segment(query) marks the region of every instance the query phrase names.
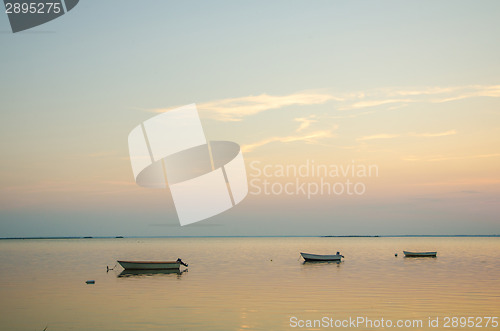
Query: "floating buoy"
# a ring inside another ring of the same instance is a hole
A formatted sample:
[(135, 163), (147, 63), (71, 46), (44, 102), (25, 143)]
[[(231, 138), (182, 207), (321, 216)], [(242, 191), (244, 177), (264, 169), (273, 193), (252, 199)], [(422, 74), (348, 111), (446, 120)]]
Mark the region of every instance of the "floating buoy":
[(88, 280), (87, 279), (86, 284), (95, 284), (95, 280)]

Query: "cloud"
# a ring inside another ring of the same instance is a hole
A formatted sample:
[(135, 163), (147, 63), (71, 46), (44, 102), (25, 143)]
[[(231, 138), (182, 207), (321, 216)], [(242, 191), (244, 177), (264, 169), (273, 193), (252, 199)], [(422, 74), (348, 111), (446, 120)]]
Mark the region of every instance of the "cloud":
[(442, 161), (453, 160), (474, 159), (485, 158), (500, 157), (500, 153), (492, 153), (490, 154), (480, 154), (472, 155), (450, 156), (446, 156), (440, 155), (423, 157), (419, 158), (420, 157), (411, 156), (403, 157), (402, 160), (407, 161), (422, 161), (433, 162)]
[[(288, 95), (276, 96), (265, 94), (233, 98), (221, 99), (207, 102), (197, 103), (198, 110), (203, 113), (204, 117), (207, 117), (222, 121), (238, 121), (245, 117), (257, 114), (268, 110), (281, 108), (296, 105), (311, 105), (322, 104), (328, 101), (335, 100), (339, 101), (343, 99), (331, 94), (312, 92), (300, 92)], [(152, 111), (160, 113), (169, 109), (155, 109)]]
[(402, 158), (403, 161), (419, 161), (422, 159), (416, 156), (410, 155), (412, 156), (407, 156)]
[(440, 87), (426, 87), (418, 89), (408, 89), (388, 88), (378, 89), (362, 92), (352, 93), (344, 96), (340, 95), (344, 102), (339, 105), (338, 110), (355, 110), (392, 104), (391, 109), (396, 109), (409, 103), (441, 103), (479, 97), (492, 97), (496, 98), (500, 97), (500, 85), (493, 85), (489, 86), (479, 85), (472, 85), (470, 86)]
[(421, 137), (437, 137), (453, 135), (457, 134), (457, 131), (455, 130), (450, 130), (448, 131), (436, 133), (427, 133), (411, 134), (412, 136)]
[(402, 103), (407, 103), (414, 102), (414, 100), (408, 99), (388, 99), (384, 100), (375, 100), (365, 101), (355, 102), (349, 105), (340, 107), (339, 106), (338, 110), (348, 110), (365, 108), (369, 107), (373, 107), (387, 104)]
[(455, 92), (463, 87), (425, 87), (425, 88), (407, 90), (393, 89), (380, 89), (381, 92), (386, 94), (389, 96), (413, 96), (432, 95), (436, 95), (450, 93)]
[(316, 142), (320, 139), (332, 137), (333, 135), (333, 130), (326, 130), (322, 131), (317, 131), (302, 135), (282, 136), (277, 136), (264, 139), (253, 143), (247, 144), (242, 146), (242, 152), (250, 152), (254, 150), (259, 147), (266, 145), (273, 142), (281, 142), (285, 143), (301, 141), (310, 142), (308, 143)]
[[(221, 99), (198, 103), (197, 106), (202, 116), (220, 121), (240, 121), (246, 117), (255, 115), (269, 110), (285, 108), (289, 106), (300, 105), (305, 106), (332, 103), (332, 110), (351, 111), (388, 105), (391, 110), (397, 109), (410, 103), (440, 103), (479, 97), (500, 97), (500, 85), (474, 85), (470, 86), (440, 87), (426, 87), (414, 89), (387, 88), (345, 93), (331, 92), (324, 90), (298, 92), (286, 95), (275, 95), (263, 94)], [(161, 113), (177, 107), (148, 109), (146, 111)], [(369, 112), (360, 114), (338, 118), (355, 117)], [(304, 124), (305, 128), (310, 124)]]
[(298, 132), (302, 131), (310, 126), (312, 123), (317, 122), (315, 115), (312, 115), (306, 118), (295, 118), (294, 120), (302, 124), (297, 128), (296, 132)]
[(342, 115), (330, 116), (327, 118), (334, 119), (339, 119), (354, 118), (358, 117), (375, 113), (374, 109), (369, 111), (359, 112), (358, 113)]
[(482, 154), (478, 155), (460, 156), (449, 156), (437, 157), (428, 159), (428, 161), (440, 161), (453, 160), (468, 159), (487, 158), (496, 157), (500, 156), (500, 153), (494, 153), (492, 154)]
[[(439, 137), (453, 135), (457, 134), (457, 130), (447, 130), (449, 131), (434, 133), (410, 133), (406, 135), (408, 136), (421, 137)], [(376, 134), (374, 135), (365, 136), (355, 139), (358, 141), (362, 141), (380, 139), (390, 139), (400, 137), (404, 135), (394, 134)], [(414, 160), (416, 159), (411, 159)]]
[(395, 138), (401, 136), (397, 134), (375, 134), (377, 135), (364, 136), (356, 139), (356, 140), (361, 141), (371, 140), (380, 139), (390, 139)]
[(413, 184), (419, 186), (462, 186), (467, 185), (465, 186), (478, 185), (495, 185), (500, 183), (500, 179), (496, 178), (472, 178), (468, 179), (462, 179), (445, 181), (433, 182), (421, 182)]
[(432, 101), (435, 103), (440, 103), (461, 100), (469, 98), (480, 97), (500, 97), (500, 85), (494, 85), (492, 86), (471, 86), (465, 87), (460, 90), (458, 94), (446, 97)]

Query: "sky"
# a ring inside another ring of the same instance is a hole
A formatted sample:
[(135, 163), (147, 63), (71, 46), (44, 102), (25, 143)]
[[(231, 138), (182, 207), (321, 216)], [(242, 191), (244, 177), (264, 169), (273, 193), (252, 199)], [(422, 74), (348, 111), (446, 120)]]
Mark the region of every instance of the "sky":
[[(0, 14), (0, 123), (0, 237), (69, 236), (325, 235), (468, 234), (500, 234), (500, 43), (500, 3), (496, 1), (346, 1), (242, 1), (148, 1), (86, 0), (62, 17), (24, 32), (12, 34), (6, 14)], [(234, 208), (204, 221), (181, 228), (169, 190), (144, 189), (135, 183), (128, 153), (127, 137), (131, 130), (145, 120), (173, 108), (195, 102), (207, 137), (211, 140), (229, 140), (241, 145), (250, 186), (248, 196)], [(279, 173), (283, 167), (312, 169), (313, 165), (340, 170), (339, 176), (305, 176)], [(342, 194), (311, 193), (323, 183), (345, 189)], [(378, 170), (369, 176), (342, 174), (342, 169), (362, 169), (371, 166)], [(347, 194), (347, 180), (357, 185), (358, 193)], [(274, 192), (264, 193), (265, 180)], [(302, 184), (310, 188), (306, 193), (297, 188)], [(278, 190), (288, 185), (289, 193)]]

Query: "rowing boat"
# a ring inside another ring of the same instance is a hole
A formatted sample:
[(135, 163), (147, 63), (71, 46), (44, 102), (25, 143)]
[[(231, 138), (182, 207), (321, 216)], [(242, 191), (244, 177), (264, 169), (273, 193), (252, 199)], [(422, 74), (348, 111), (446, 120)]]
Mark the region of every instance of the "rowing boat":
[(403, 252), (405, 255), (405, 257), (435, 257), (437, 256), (437, 252), (415, 252), (403, 251)]
[(301, 256), (303, 257), (305, 261), (309, 262), (316, 261), (341, 261), (341, 260), (344, 256), (337, 252), (337, 254), (333, 255), (320, 255), (316, 254), (304, 253), (300, 252)]
[(116, 261), (126, 270), (156, 270), (179, 269), (181, 264), (187, 267), (188, 265), (184, 263), (180, 258), (176, 261), (120, 261)]

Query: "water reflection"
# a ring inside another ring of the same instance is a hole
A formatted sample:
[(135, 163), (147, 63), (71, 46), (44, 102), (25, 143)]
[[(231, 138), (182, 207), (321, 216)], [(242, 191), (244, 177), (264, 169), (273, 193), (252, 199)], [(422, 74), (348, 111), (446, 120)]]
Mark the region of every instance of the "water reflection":
[(163, 270), (124, 270), (117, 276), (118, 278), (127, 277), (139, 277), (158, 276), (175, 274), (179, 276), (188, 271), (188, 269), (181, 270), (177, 269), (165, 269)]
[(422, 259), (435, 259), (438, 257), (436, 256), (405, 256), (402, 258), (407, 259), (413, 260)]
[(338, 266), (343, 262), (341, 261), (303, 261), (302, 264), (305, 265), (315, 265), (330, 264), (334, 264)]

